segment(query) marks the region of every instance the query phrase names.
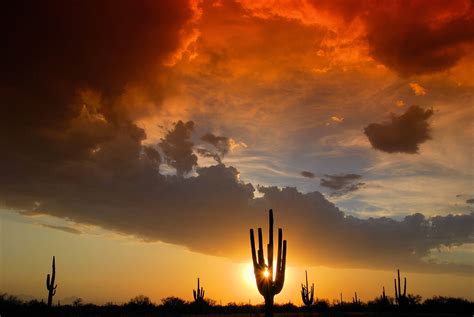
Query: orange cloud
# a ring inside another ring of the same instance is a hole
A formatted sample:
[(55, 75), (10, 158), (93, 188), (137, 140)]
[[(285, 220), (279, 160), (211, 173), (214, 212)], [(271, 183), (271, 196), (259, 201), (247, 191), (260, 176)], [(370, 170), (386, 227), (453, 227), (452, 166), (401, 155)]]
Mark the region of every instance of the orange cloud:
[(462, 57), (472, 49), (474, 38), (474, 13), (473, 4), (470, 0), (441, 1), (430, 1), (429, 6), (423, 1), (393, 1), (389, 3), (381, 3), (377, 1), (349, 1), (345, 0), (317, 1), (308, 0), (296, 2), (290, 1), (254, 1), (242, 0), (241, 2), (253, 15), (264, 18), (282, 17), (288, 19), (297, 20), (306, 25), (320, 25), (328, 29), (324, 44), (325, 49), (331, 51), (334, 59), (343, 58), (345, 54), (360, 62), (369, 57), (374, 59), (404, 76), (441, 71), (455, 66)]
[(344, 120), (344, 118), (342, 117), (333, 116), (332, 115), (331, 120), (338, 123), (342, 123)]
[(410, 87), (417, 96), (422, 96), (426, 95), (426, 91), (424, 87), (423, 87), (419, 84), (415, 82), (413, 82), (409, 84)]

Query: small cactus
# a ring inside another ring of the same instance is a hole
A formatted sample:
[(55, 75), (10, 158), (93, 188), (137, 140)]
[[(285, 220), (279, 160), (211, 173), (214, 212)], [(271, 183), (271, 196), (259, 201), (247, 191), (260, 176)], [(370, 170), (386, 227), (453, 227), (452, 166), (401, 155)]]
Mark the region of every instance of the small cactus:
[(256, 252), (254, 233), (253, 229), (250, 229), (250, 237), (252, 257), (255, 277), (258, 290), (265, 300), (265, 317), (273, 317), (273, 306), (274, 296), (280, 293), (283, 287), (285, 276), (287, 241), (282, 239), (282, 229), (279, 227), (278, 234), (278, 249), (277, 253), (275, 279), (273, 276), (273, 222), (273, 212), (271, 208), (269, 211), (269, 242), (267, 245), (267, 252), (268, 260), (267, 264), (265, 263), (262, 233), (262, 229), (258, 227), (258, 253)]
[(53, 255), (52, 266), (52, 274), (50, 279), (50, 274), (47, 274), (46, 285), (48, 292), (48, 307), (51, 307), (52, 305), (52, 301), (53, 297), (56, 293), (56, 291), (57, 285), (54, 285), (55, 281), (55, 258)]
[(400, 272), (398, 268), (397, 272), (398, 278), (398, 290), (397, 288), (397, 279), (394, 279), (395, 293), (395, 298), (396, 302), (400, 307), (404, 306), (408, 303), (408, 299), (406, 295), (406, 276), (404, 279), (404, 290), (402, 295), (401, 291), (400, 276)]
[(308, 306), (312, 305), (314, 297), (314, 282), (312, 285), (310, 290), (309, 288), (307, 271), (305, 271), (306, 279), (306, 285), (302, 284), (301, 285), (302, 289), (301, 292), (303, 303), (307, 306)]
[(204, 295), (205, 291), (204, 291), (203, 287), (200, 287), (200, 280), (198, 277), (197, 284), (197, 290), (193, 290), (193, 295), (195, 302), (200, 302), (204, 301)]
[(390, 302), (388, 298), (385, 293), (385, 289), (383, 286), (382, 296), (381, 294), (380, 300), (381, 298), (381, 303), (384, 305), (388, 305)]
[(340, 294), (340, 305), (343, 306), (343, 300), (342, 291)]
[(359, 299), (358, 300), (357, 292), (355, 292), (355, 296), (353, 298), (353, 304), (355, 304), (359, 305), (361, 303)]

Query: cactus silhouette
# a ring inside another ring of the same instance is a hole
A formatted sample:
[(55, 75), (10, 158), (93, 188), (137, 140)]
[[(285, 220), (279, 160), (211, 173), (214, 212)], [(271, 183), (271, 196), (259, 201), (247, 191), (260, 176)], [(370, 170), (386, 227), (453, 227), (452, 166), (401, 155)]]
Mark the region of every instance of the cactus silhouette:
[(55, 258), (53, 255), (52, 266), (52, 274), (50, 279), (50, 274), (47, 274), (46, 285), (48, 292), (48, 306), (51, 307), (52, 305), (52, 301), (53, 297), (56, 293), (56, 291), (57, 285), (53, 284), (55, 283)]
[(395, 299), (397, 303), (400, 307), (404, 306), (408, 303), (408, 299), (406, 295), (406, 276), (404, 279), (404, 286), (403, 295), (401, 292), (400, 276), (400, 272), (398, 268), (397, 270), (398, 280), (398, 293), (397, 290), (397, 279), (394, 279), (395, 293)]
[(353, 298), (353, 304), (359, 304), (361, 303), (359, 299), (358, 300), (357, 292), (355, 292), (355, 296)]
[(381, 302), (381, 304), (386, 305), (388, 305), (390, 303), (388, 298), (385, 293), (385, 289), (383, 286), (383, 289), (382, 294), (380, 298)]
[(282, 241), (282, 229), (279, 227), (278, 234), (278, 246), (276, 266), (275, 276), (273, 276), (273, 212), (271, 208), (269, 211), (269, 242), (267, 245), (267, 254), (268, 260), (267, 264), (265, 263), (263, 246), (262, 229), (258, 227), (258, 253), (256, 252), (254, 234), (253, 229), (250, 229), (250, 239), (254, 273), (258, 290), (265, 300), (265, 317), (273, 317), (273, 306), (274, 296), (280, 293), (283, 287), (285, 277), (287, 240)]
[(312, 285), (310, 290), (309, 288), (307, 271), (305, 271), (306, 279), (306, 285), (301, 284), (302, 289), (301, 292), (303, 303), (307, 306), (308, 306), (312, 305), (314, 297), (314, 282)]
[(198, 277), (197, 286), (197, 290), (193, 290), (193, 295), (195, 302), (202, 302), (204, 299), (204, 294), (205, 292), (202, 286), (200, 289), (200, 281)]

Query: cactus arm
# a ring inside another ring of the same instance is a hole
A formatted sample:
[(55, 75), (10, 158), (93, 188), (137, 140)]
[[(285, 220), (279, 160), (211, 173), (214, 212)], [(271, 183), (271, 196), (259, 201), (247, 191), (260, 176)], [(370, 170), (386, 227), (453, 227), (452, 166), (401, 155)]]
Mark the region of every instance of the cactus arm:
[(404, 288), (403, 295), (405, 298), (406, 294), (406, 276), (404, 279)]
[(401, 291), (400, 276), (400, 272), (398, 268), (397, 272), (398, 278), (397, 276), (398, 280), (398, 297), (401, 297)]
[(396, 279), (394, 279), (394, 283), (395, 293), (395, 299), (398, 300), (397, 288)]
[(267, 246), (268, 266), (268, 270), (269, 274), (268, 279), (273, 282), (273, 222), (274, 222), (272, 209), (270, 209), (269, 212), (269, 242)]
[(282, 230), (283, 229), (279, 228), (278, 233), (278, 242), (277, 259), (276, 274), (278, 275), (281, 270), (281, 266), (282, 248)]
[(54, 285), (55, 281), (55, 256), (53, 256), (52, 269), (51, 284), (52, 285)]
[(256, 254), (255, 243), (254, 234), (254, 230), (252, 229), (250, 229), (250, 234), (251, 248), (252, 258), (254, 269), (259, 266), (258, 265)]
[(265, 262), (264, 260), (263, 247), (262, 228), (258, 228), (258, 238), (259, 242), (258, 257), (258, 261), (261, 268), (264, 268)]

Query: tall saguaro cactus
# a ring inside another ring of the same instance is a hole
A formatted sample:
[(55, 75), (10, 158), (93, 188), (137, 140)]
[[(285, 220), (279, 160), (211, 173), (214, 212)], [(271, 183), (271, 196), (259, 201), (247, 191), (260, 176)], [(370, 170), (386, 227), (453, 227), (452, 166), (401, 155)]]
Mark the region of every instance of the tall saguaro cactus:
[(55, 283), (55, 258), (53, 255), (52, 266), (52, 272), (51, 277), (50, 279), (50, 274), (47, 274), (46, 285), (48, 292), (48, 306), (51, 307), (52, 305), (52, 301), (53, 297), (56, 293), (56, 291), (57, 285), (53, 284)]
[(312, 285), (310, 290), (309, 288), (307, 271), (305, 271), (306, 279), (306, 285), (302, 284), (301, 285), (302, 289), (301, 292), (303, 303), (307, 306), (308, 306), (312, 305), (314, 297), (314, 282)]
[(398, 268), (397, 270), (398, 280), (398, 293), (397, 290), (397, 279), (394, 279), (395, 293), (395, 299), (398, 305), (400, 306), (404, 306), (408, 303), (408, 299), (406, 295), (406, 276), (404, 279), (404, 286), (403, 295), (401, 292), (400, 276), (400, 272)]
[(193, 294), (195, 302), (202, 302), (204, 299), (204, 294), (205, 292), (202, 286), (200, 289), (200, 281), (198, 277), (197, 285), (197, 289), (195, 290), (193, 290)]
[(258, 227), (258, 253), (256, 252), (254, 234), (253, 229), (250, 229), (250, 240), (253, 264), (257, 287), (260, 293), (265, 298), (265, 317), (273, 317), (273, 306), (274, 296), (280, 293), (283, 287), (285, 277), (287, 244), (286, 240), (282, 241), (282, 229), (279, 227), (278, 234), (278, 246), (275, 276), (273, 276), (273, 212), (271, 208), (269, 211), (269, 242), (267, 245), (267, 252), (268, 262), (265, 263), (263, 246), (262, 229)]

